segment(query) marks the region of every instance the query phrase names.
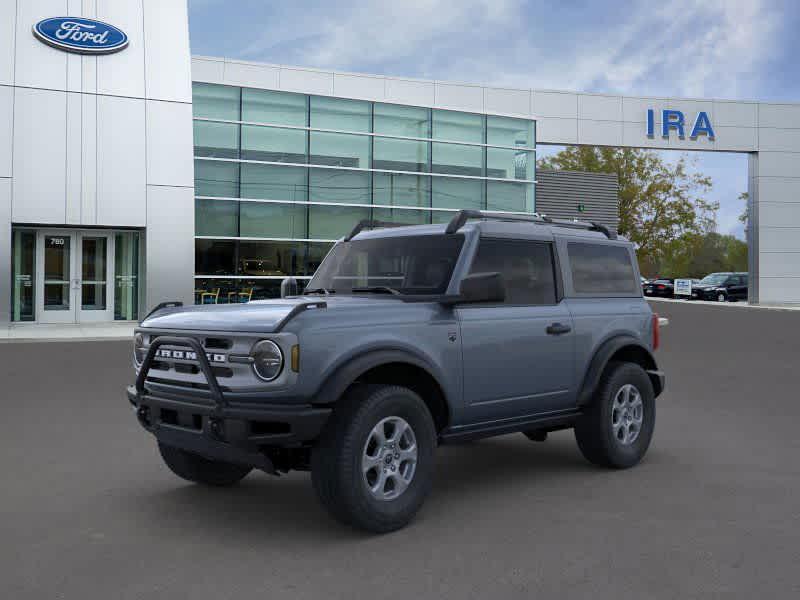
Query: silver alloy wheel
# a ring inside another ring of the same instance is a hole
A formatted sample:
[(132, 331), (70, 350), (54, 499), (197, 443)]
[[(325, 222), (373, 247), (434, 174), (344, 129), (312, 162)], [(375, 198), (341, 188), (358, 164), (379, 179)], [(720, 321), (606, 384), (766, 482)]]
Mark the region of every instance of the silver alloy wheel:
[(719, 293), (717, 298), (718, 302), (723, 302), (726, 300), (726, 296), (722, 293)]
[(371, 495), (378, 500), (394, 500), (406, 490), (412, 481), (416, 470), (418, 451), (415, 435), (410, 425), (402, 417), (391, 416), (383, 419), (371, 430), (364, 445), (361, 464), (364, 481)]
[(637, 439), (642, 427), (644, 412), (644, 408), (641, 395), (638, 389), (633, 384), (625, 384), (618, 391), (614, 397), (611, 414), (612, 430), (615, 438), (621, 445), (630, 445)]

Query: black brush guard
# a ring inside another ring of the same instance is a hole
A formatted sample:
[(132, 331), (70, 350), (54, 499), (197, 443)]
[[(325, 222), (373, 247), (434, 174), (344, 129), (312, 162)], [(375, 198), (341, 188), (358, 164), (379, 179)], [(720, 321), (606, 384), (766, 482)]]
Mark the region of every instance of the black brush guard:
[[(315, 439), (330, 415), (332, 409), (301, 405), (275, 405), (231, 406), (221, 389), (201, 343), (194, 337), (158, 336), (152, 342), (142, 363), (134, 385), (128, 388), (128, 400), (134, 405), (139, 422), (162, 443), (184, 449), (211, 459), (247, 465), (276, 475), (275, 466), (260, 449), (261, 445), (291, 445)], [(145, 384), (157, 351), (162, 346), (186, 347), (195, 352), (199, 367), (206, 379), (211, 403), (198, 402), (196, 394), (184, 400), (171, 398), (174, 394), (156, 396), (148, 391)], [(200, 416), (202, 420), (202, 429), (193, 429), (178, 423), (166, 423), (154, 413), (163, 409)], [(286, 423), (290, 431), (252, 435), (251, 425), (253, 421)]]

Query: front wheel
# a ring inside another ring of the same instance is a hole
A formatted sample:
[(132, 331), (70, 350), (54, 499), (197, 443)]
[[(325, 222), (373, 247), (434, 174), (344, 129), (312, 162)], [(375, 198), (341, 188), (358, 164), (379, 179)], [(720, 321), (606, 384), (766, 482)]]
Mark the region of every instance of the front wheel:
[(727, 301), (727, 297), (724, 293), (720, 292), (717, 296), (717, 301), (720, 302), (725, 302)]
[(586, 459), (597, 465), (613, 468), (629, 468), (641, 461), (649, 446), (655, 426), (655, 402), (652, 384), (647, 374), (638, 364), (615, 362), (608, 365), (593, 400), (575, 425), (575, 435), (579, 448)]
[(158, 448), (163, 460), (170, 470), (176, 475), (186, 480), (206, 485), (224, 487), (236, 484), (248, 474), (252, 469), (246, 466), (212, 460), (176, 447), (171, 446), (158, 442)]
[(312, 482), (320, 500), (334, 517), (345, 524), (377, 533), (384, 533), (404, 527), (413, 517), (422, 504), (432, 486), (436, 432), (432, 417), (424, 401), (415, 393), (407, 388), (391, 385), (356, 385), (340, 400), (312, 453)]

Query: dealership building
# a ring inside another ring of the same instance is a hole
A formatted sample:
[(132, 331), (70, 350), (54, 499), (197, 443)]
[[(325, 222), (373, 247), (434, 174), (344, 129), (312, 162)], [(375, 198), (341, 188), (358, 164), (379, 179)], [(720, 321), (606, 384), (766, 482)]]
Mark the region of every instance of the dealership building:
[(529, 89), (511, 89), (191, 56), (186, 0), (0, 0), (0, 258), (0, 323), (66, 323), (134, 321), (162, 300), (190, 303), (240, 302), (277, 295), (281, 279), (290, 275), (306, 282), (333, 243), (362, 219), (412, 223), (446, 223), (461, 208), (587, 218), (614, 225), (616, 182), (603, 176), (535, 172), (537, 144), (572, 144), (749, 153), (751, 302), (770, 304), (800, 303), (800, 105), (743, 101), (638, 97)]

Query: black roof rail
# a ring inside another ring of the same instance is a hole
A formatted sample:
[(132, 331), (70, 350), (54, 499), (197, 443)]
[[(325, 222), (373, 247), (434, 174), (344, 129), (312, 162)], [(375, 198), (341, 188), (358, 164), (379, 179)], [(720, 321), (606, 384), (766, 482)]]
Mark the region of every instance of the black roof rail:
[(411, 226), (411, 224), (364, 219), (359, 222), (344, 239), (344, 241), (349, 241), (364, 229), (370, 229), (388, 227), (400, 227)]
[(460, 210), (451, 220), (444, 231), (448, 234), (453, 234), (466, 224), (469, 219), (478, 219), (538, 223), (555, 226), (601, 232), (609, 239), (616, 239), (616, 234), (603, 225), (594, 222), (560, 219), (554, 219), (537, 213), (525, 214), (513, 214), (487, 211), (471, 210)]

